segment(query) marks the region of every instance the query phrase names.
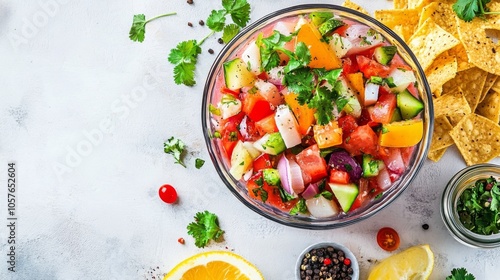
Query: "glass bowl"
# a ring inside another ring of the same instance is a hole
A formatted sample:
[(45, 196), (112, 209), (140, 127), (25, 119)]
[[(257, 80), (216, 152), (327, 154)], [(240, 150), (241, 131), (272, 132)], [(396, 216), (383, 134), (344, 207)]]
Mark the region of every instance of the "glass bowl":
[(495, 248), (500, 246), (500, 234), (484, 235), (475, 233), (469, 230), (461, 223), (457, 209), (457, 204), (461, 194), (479, 179), (489, 178), (491, 175), (498, 180), (500, 177), (500, 166), (493, 164), (478, 164), (464, 168), (452, 177), (444, 190), (441, 203), (441, 215), (444, 222), (450, 233), (456, 240), (465, 245), (476, 248)]
[[(347, 257), (350, 261), (350, 267), (352, 270), (352, 274), (348, 276), (350, 276), (352, 280), (358, 280), (360, 272), (359, 269), (359, 265), (356, 256), (345, 246), (335, 242), (320, 242), (309, 246), (302, 251), (297, 260), (296, 265), (295, 272), (297, 280), (301, 280), (301, 272), (308, 267), (301, 268), (303, 265), (308, 266), (303, 260), (306, 254), (310, 254), (313, 249), (325, 248), (332, 252), (326, 252), (330, 257), (331, 262), (330, 262), (332, 266), (336, 265), (333, 260), (332, 255), (338, 253), (339, 250), (343, 252), (343, 257), (338, 259), (341, 263)], [(339, 271), (340, 274), (343, 271)]]
[[(346, 226), (360, 221), (373, 215), (394, 201), (409, 185), (420, 169), (426, 157), (430, 143), (433, 124), (433, 117), (432, 96), (425, 75), (413, 53), (400, 37), (387, 27), (371, 17), (348, 8), (334, 5), (322, 4), (308, 4), (295, 6), (273, 12), (251, 24), (243, 30), (225, 46), (214, 62), (209, 72), (204, 90), (202, 104), (202, 127), (209, 154), (221, 179), (228, 188), (241, 202), (254, 211), (263, 216), (277, 222), (288, 226), (311, 229), (328, 229)], [(248, 194), (245, 182), (241, 180), (236, 180), (229, 174), (229, 160), (224, 155), (218, 139), (213, 137), (216, 127), (210, 116), (210, 104), (217, 104), (217, 90), (221, 84), (216, 78), (223, 73), (223, 62), (241, 52), (246, 42), (255, 37), (262, 28), (274, 22), (287, 17), (300, 15), (318, 11), (329, 11), (343, 18), (360, 22), (379, 32), (388, 42), (397, 47), (398, 52), (403, 59), (415, 72), (417, 87), (421, 99), (424, 103), (424, 109), (421, 114), (423, 121), (424, 131), (422, 140), (416, 147), (410, 160), (411, 163), (406, 169), (399, 179), (394, 182), (382, 195), (350, 213), (330, 218), (317, 218), (301, 215), (291, 215), (278, 209), (251, 198)]]

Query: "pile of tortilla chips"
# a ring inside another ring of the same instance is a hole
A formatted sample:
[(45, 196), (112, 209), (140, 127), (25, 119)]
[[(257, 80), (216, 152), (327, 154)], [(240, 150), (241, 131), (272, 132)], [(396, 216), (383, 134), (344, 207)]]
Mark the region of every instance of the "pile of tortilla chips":
[[(456, 145), (468, 165), (487, 162), (500, 155), (500, 44), (498, 40), (500, 32), (500, 15), (486, 15), (484, 19), (476, 18), (469, 23), (458, 18), (451, 7), (457, 0), (393, 0), (394, 9), (375, 11), (374, 17), (400, 35), (413, 51), (426, 74), (433, 96), (435, 122), (433, 135), (428, 157), (437, 162), (444, 154), (448, 147)], [(487, 5), (491, 11), (500, 11), (500, 0), (494, 0)], [(356, 5), (351, 2), (346, 2), (345, 6), (356, 9)]]

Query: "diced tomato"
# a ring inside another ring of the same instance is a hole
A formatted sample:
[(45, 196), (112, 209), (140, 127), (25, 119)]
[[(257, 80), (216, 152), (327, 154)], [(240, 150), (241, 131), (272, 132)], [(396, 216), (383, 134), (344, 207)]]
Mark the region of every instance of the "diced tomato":
[(412, 71), (412, 68), (407, 64), (404, 61), (399, 54), (395, 54), (390, 63), (389, 64), (392, 69), (398, 68), (403, 69), (410, 71)]
[(275, 120), (275, 113), (272, 114), (256, 122), (255, 123), (256, 128), (261, 136), (265, 135), (267, 133), (272, 133), (277, 132), (279, 131)]
[(358, 194), (349, 211), (353, 211), (363, 206), (368, 202), (370, 197), (369, 194), (369, 183), (368, 179), (364, 178), (360, 178), (358, 188), (359, 191)]
[(342, 59), (343, 65), (343, 74), (345, 75), (349, 74), (356, 73), (359, 71), (359, 67), (356, 60), (354, 56), (350, 56), (352, 57), (349, 57)]
[(373, 76), (376, 76), (384, 78), (388, 77), (391, 71), (391, 68), (383, 65), (374, 60), (362, 55), (356, 55), (356, 60), (360, 70), (364, 75), (364, 77), (368, 79)]
[(242, 110), (248, 117), (254, 121), (258, 121), (272, 114), (273, 112), (272, 108), (270, 103), (263, 98), (260, 94), (251, 93), (247, 93), (244, 97), (242, 101), (243, 105), (242, 106)]
[(242, 140), (243, 138), (241, 134), (238, 129), (238, 127), (245, 115), (245, 114), (241, 112), (236, 115), (225, 120), (221, 120), (221, 125), (222, 129), (221, 134), (221, 139), (222, 145), (225, 151), (227, 156), (230, 158), (233, 150), (238, 140)]
[(297, 202), (297, 198), (287, 202), (283, 202), (278, 187), (271, 186), (265, 182), (263, 178), (262, 171), (260, 171), (251, 177), (247, 184), (248, 193), (250, 197), (264, 202), (282, 210), (290, 211)]
[(260, 73), (257, 77), (262, 80), (268, 80), (269, 77), (268, 76), (267, 72), (263, 71), (265, 72)]
[(340, 170), (334, 169), (333, 168), (330, 172), (329, 181), (331, 183), (348, 184), (350, 181), (350, 177), (348, 172)]
[(388, 92), (381, 88), (379, 94), (379, 98), (375, 105), (369, 109), (371, 115), (371, 119), (375, 122), (385, 124), (391, 121), (394, 110), (396, 107), (396, 95), (392, 93)]
[(325, 160), (320, 155), (320, 151), (317, 145), (312, 145), (302, 151), (296, 155), (296, 161), (299, 165), (304, 173), (310, 176), (312, 182), (315, 182), (327, 176), (327, 165)]
[(338, 124), (340, 128), (342, 128), (343, 136), (343, 140), (345, 143), (345, 140), (358, 126), (357, 122), (356, 124), (356, 119), (351, 115), (344, 115), (338, 119)]
[(402, 158), (405, 165), (405, 166), (409, 166), (410, 161), (413, 154), (414, 149), (415, 151), (415, 146), (411, 146), (413, 147), (406, 147), (400, 148)]
[(345, 32), (349, 26), (350, 25), (346, 24), (342, 26), (336, 29), (335, 29), (334, 33), (336, 33), (342, 36), (345, 36)]
[(373, 122), (372, 116), (368, 109), (364, 108), (363, 107), (360, 118), (358, 120), (358, 125), (369, 125), (370, 127), (374, 127), (379, 125), (380, 124), (374, 121)]
[(273, 168), (272, 162), (269, 154), (267, 154), (263, 153), (254, 160), (253, 164), (253, 168), (254, 172), (257, 172), (261, 170), (269, 168)]
[(414, 85), (414, 83), (410, 83), (408, 87), (407, 88), (408, 90), (414, 97), (419, 98), (418, 90)]
[(378, 138), (376, 134), (369, 125), (362, 125), (364, 126), (359, 126), (348, 136), (344, 142), (343, 146), (350, 154), (355, 156), (363, 154), (363, 153), (372, 155), (376, 155), (378, 147)]
[[(258, 130), (254, 121), (247, 117), (239, 126), (240, 132), (244, 140), (249, 141), (254, 141), (260, 138), (260, 134)], [(245, 124), (242, 123), (245, 122)]]

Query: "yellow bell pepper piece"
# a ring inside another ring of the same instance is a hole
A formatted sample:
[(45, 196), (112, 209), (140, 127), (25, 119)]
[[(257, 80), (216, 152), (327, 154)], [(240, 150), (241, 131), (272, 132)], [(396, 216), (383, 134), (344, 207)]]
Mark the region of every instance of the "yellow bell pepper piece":
[(386, 124), (383, 124), (381, 132), (379, 136), (379, 142), (380, 146), (387, 147), (410, 147), (415, 145), (419, 143), (423, 136), (423, 120), (409, 120), (394, 122)]
[(331, 147), (342, 144), (342, 129), (338, 125), (337, 121), (332, 120), (331, 122), (326, 125), (316, 125), (313, 127), (314, 137), (320, 149)]
[(328, 44), (323, 41), (321, 35), (317, 29), (312, 23), (308, 23), (303, 25), (300, 29), (297, 35), (297, 43), (302, 42), (308, 47), (311, 55), (311, 60), (308, 66), (312, 68), (325, 68), (326, 70), (330, 70), (343, 67), (340, 58), (336, 55), (335, 51), (330, 48)]

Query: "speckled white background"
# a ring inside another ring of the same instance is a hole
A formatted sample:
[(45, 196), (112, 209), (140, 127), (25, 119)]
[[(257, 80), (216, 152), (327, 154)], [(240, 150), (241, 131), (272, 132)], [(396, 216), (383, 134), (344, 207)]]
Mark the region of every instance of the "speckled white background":
[[(211, 10), (220, 8), (219, 1), (195, 0), (195, 5), (188, 5), (185, 0), (115, 1), (74, 1), (62, 0), (12, 1), (0, 0), (0, 167), (0, 211), (0, 264), (0, 279), (152, 279), (166, 272), (181, 260), (198, 252), (218, 249), (235, 251), (258, 266), (266, 278), (272, 280), (293, 279), (293, 267), (300, 251), (310, 243), (332, 240), (346, 245), (358, 256), (363, 280), (373, 262), (390, 255), (376, 246), (375, 235), (380, 227), (391, 226), (398, 230), (402, 238), (401, 249), (428, 242), (435, 253), (436, 261), (432, 279), (444, 279), (453, 267), (465, 267), (480, 279), (498, 279), (500, 251), (472, 249), (461, 245), (448, 234), (440, 218), (439, 205), (444, 185), (454, 173), (465, 166), (457, 151), (451, 148), (439, 164), (426, 162), (413, 184), (391, 205), (370, 219), (342, 229), (318, 231), (291, 228), (269, 221), (246, 208), (226, 189), (209, 160), (202, 135), (200, 115), (202, 88), (208, 70), (215, 57), (206, 52), (211, 47), (217, 52), (221, 49), (214, 36), (205, 42), (196, 72), (197, 86), (190, 88), (174, 85), (167, 57), (170, 49), (183, 39), (200, 39), (210, 32), (196, 23), (206, 18)], [(7, 162), (17, 162), (17, 194), (16, 273), (7, 272), (6, 183)], [(218, 214), (226, 241), (203, 249), (196, 248), (185, 230), (195, 213), (206, 209)], [(128, 34), (133, 14), (144, 13), (148, 17), (175, 10), (179, 15), (152, 22), (147, 26), (146, 41), (141, 44), (129, 41)], [(253, 21), (271, 11), (300, 3), (341, 3), (337, 1), (251, 0)], [(188, 145), (187, 170), (173, 163), (172, 157), (163, 153), (163, 141), (171, 136), (179, 137)], [(167, 183), (175, 185), (181, 199), (177, 205), (165, 205), (157, 196), (158, 186)], [(370, 11), (393, 6), (391, 1), (358, 1)], [(194, 169), (196, 156), (208, 161), (201, 170)], [(179, 236), (187, 239), (184, 246), (177, 242)], [(427, 222), (431, 228), (425, 232), (420, 226)], [(187, 21), (192, 21), (196, 27), (188, 28)]]

